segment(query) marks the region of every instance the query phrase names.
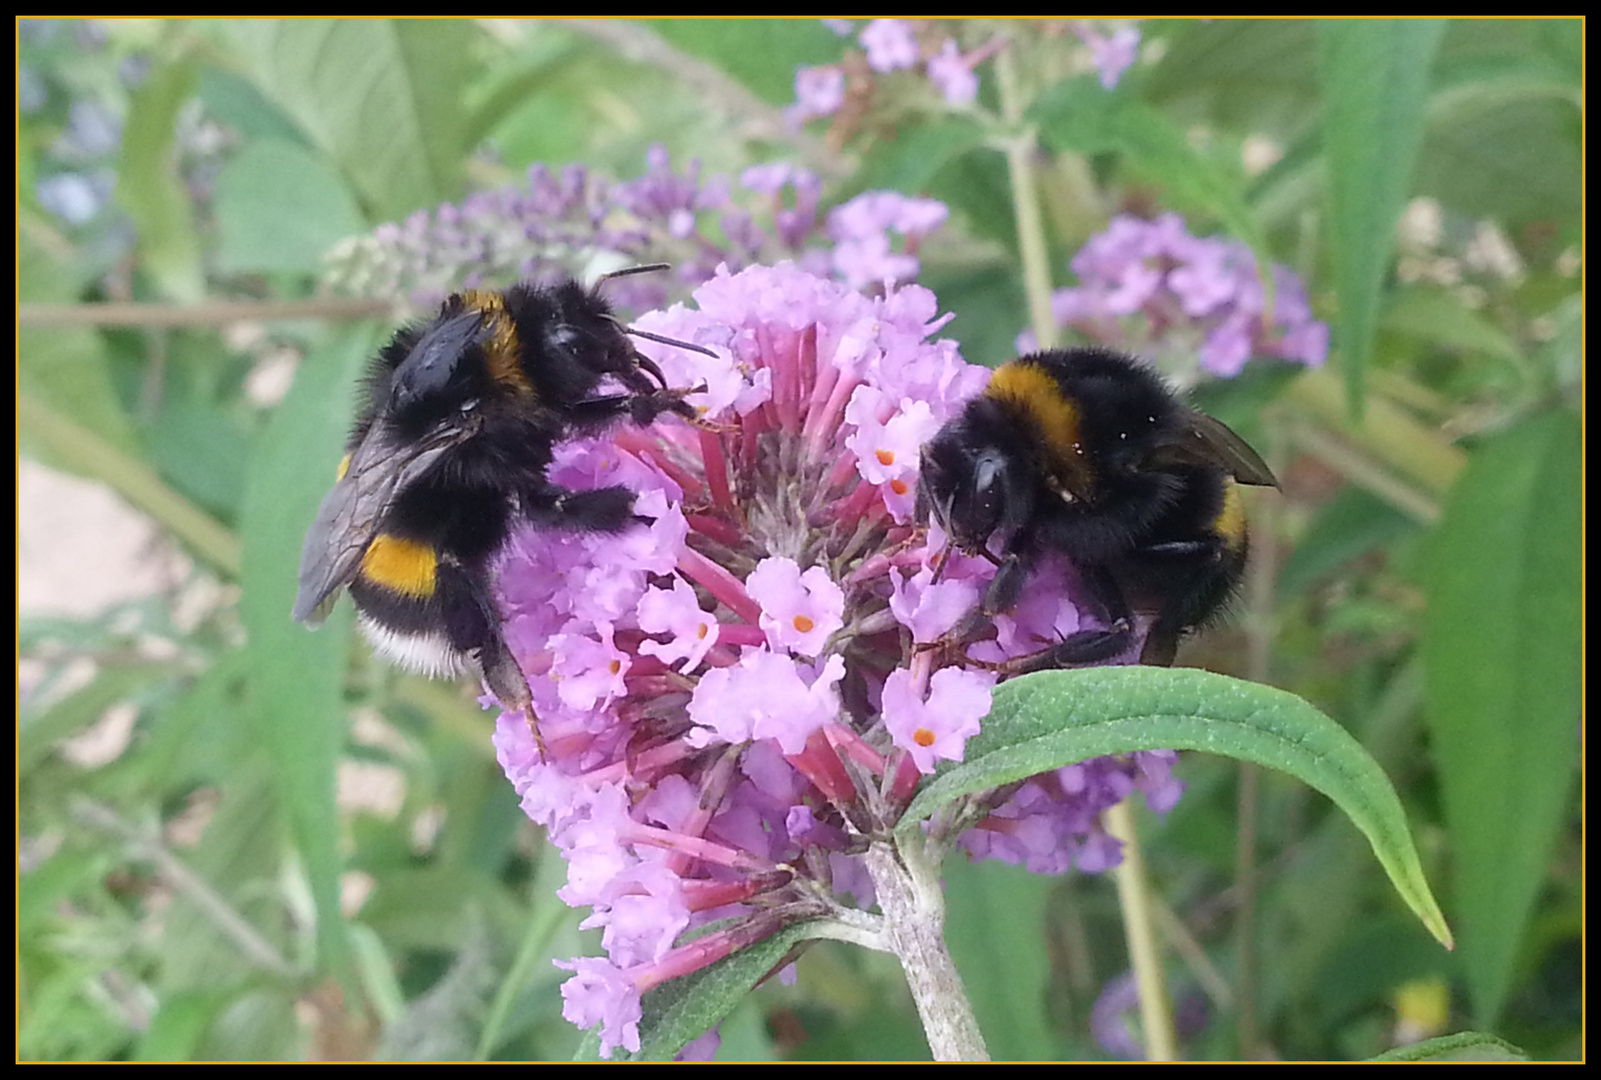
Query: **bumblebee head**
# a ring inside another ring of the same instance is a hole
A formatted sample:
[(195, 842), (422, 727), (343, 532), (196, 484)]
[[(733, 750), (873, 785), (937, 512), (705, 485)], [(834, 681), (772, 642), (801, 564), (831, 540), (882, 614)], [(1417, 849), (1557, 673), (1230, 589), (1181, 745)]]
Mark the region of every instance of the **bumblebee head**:
[(923, 449), (918, 501), (923, 512), (943, 529), (957, 547), (970, 553), (982, 552), (994, 534), (1013, 530), (1027, 520), (1032, 511), (1034, 497), (1033, 486), (1027, 478), (1027, 463), (1000, 446), (971, 440), (971, 430), (958, 422), (940, 433)]

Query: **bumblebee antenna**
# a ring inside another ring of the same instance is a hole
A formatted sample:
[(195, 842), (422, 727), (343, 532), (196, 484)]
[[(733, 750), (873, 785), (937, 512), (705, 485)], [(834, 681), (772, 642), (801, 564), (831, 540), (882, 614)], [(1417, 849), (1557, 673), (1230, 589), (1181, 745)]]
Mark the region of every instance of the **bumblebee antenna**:
[(623, 331), (629, 335), (699, 353), (716, 359), (718, 355), (708, 348), (680, 340), (658, 335), (629, 326), (622, 326)]
[(636, 274), (665, 271), (671, 269), (671, 264), (665, 263), (649, 263), (624, 268), (603, 274), (596, 281), (597, 286), (601, 283), (620, 277), (631, 276)]
[[(629, 326), (612, 317), (607, 316), (624, 333), (635, 337), (703, 354), (716, 360), (717, 354), (708, 348), (677, 339), (658, 335)], [(601, 275), (596, 282), (597, 286), (612, 279), (644, 273), (665, 271), (671, 269), (671, 263), (651, 263), (624, 268)], [(641, 367), (655, 376), (665, 386), (665, 380), (655, 364), (636, 350), (635, 357)]]

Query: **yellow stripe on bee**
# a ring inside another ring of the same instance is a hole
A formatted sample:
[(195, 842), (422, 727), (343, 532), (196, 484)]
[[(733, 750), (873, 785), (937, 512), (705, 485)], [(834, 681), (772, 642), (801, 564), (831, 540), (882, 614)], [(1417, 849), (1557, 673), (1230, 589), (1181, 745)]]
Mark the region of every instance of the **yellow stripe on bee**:
[(1246, 517), (1239, 485), (1230, 478), (1225, 478), (1222, 506), (1213, 527), (1231, 549), (1237, 549), (1246, 532)]
[(437, 557), (433, 549), (427, 545), (388, 534), (379, 534), (370, 544), (362, 557), (361, 575), (374, 584), (407, 597), (428, 598), (434, 594), (436, 586)]
[(342, 457), (337, 469), (336, 481), (342, 481), (348, 473), (352, 460), (352, 454), (348, 453)]
[(1037, 424), (1044, 442), (1054, 459), (1050, 464), (1073, 481), (1072, 486), (1081, 493), (1089, 490), (1095, 481), (1082, 447), (1080, 416), (1077, 404), (1065, 396), (1056, 378), (1042, 367), (1020, 361), (1011, 361), (994, 372), (985, 394), (1008, 405)]
[(521, 365), (521, 353), (515, 322), (507, 311), (503, 294), (488, 290), (466, 290), (459, 295), (464, 305), (483, 314), (490, 324), (491, 330), (489, 338), (484, 345), (488, 373), (496, 381), (511, 388), (520, 394), (532, 396), (535, 392)]

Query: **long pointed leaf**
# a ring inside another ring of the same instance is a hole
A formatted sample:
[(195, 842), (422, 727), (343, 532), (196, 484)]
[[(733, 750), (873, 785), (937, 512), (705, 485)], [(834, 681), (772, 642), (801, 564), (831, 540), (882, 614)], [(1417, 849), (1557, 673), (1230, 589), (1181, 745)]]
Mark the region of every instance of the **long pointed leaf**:
[(1305, 701), (1282, 690), (1193, 669), (1167, 669), (1136, 666), (1043, 672), (1001, 683), (982, 732), (968, 744), (965, 761), (939, 775), (913, 800), (899, 828), (906, 831), (953, 799), (1106, 754), (1165, 748), (1201, 750), (1252, 762), (1289, 773), (1328, 795), (1364, 834), (1403, 899), (1436, 938), (1449, 946), (1452, 936), (1424, 878), (1399, 799), (1380, 768), (1352, 736)]
[(1319, 69), (1324, 91), (1323, 116), (1324, 148), (1328, 166), (1330, 213), (1329, 235), (1340, 302), (1337, 337), (1351, 406), (1360, 408), (1363, 375), (1377, 324), (1381, 289), (1394, 241), (1394, 229), (1409, 192), (1422, 134), (1431, 63), (1446, 24), (1437, 20), (1353, 20), (1333, 20), (1319, 26)]
[(1518, 950), (1546, 873), (1549, 854), (1573, 807), (1570, 797), (1581, 754), (1582, 593), (1581, 434), (1578, 416), (1564, 413), (1522, 425), (1477, 448), (1452, 495), (1431, 550), (1424, 651), (1431, 750), (1438, 764), (1445, 821), (1451, 840), (1455, 899), (1463, 932), (1463, 962), (1480, 1025), (1493, 1027), (1509, 991)]
[(302, 540), (338, 462), (350, 406), (349, 386), (370, 342), (367, 331), (357, 329), (304, 360), (289, 394), (260, 438), (242, 510), (243, 558), (241, 612), (249, 637), (251, 709), (259, 735), (273, 760), (278, 792), (317, 907), (320, 959), (353, 988), (349, 949), (339, 905), (340, 828), (335, 805), (335, 769), (344, 738), (342, 695), (349, 623), (348, 605), (342, 605), (320, 633), (313, 634), (291, 620)]

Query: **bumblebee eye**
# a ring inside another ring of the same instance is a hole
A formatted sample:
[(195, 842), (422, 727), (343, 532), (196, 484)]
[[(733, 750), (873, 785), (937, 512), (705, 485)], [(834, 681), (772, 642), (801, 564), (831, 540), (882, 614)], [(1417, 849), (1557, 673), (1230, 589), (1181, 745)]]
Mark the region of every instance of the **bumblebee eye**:
[(989, 492), (994, 486), (1004, 464), (1000, 456), (992, 453), (986, 453), (978, 456), (975, 463), (974, 478), (974, 489), (977, 494), (983, 495)]

